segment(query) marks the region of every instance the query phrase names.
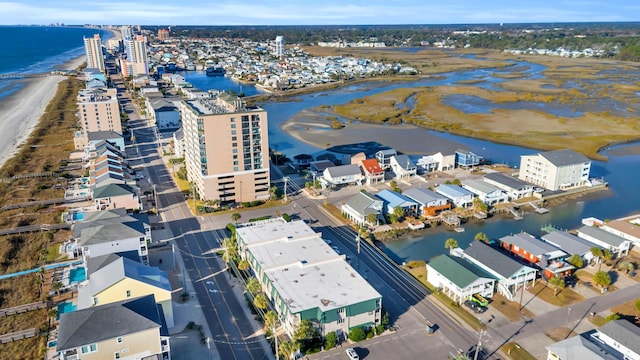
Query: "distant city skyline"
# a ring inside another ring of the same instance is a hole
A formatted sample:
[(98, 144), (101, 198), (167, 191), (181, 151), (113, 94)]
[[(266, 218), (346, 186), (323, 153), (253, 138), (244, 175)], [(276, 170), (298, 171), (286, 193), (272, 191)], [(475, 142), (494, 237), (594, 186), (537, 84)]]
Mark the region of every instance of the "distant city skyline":
[(389, 1), (375, 0), (357, 0), (347, 1), (327, 0), (320, 2), (313, 2), (297, 0), (247, 0), (242, 2), (229, 0), (180, 2), (164, 0), (143, 0), (132, 3), (121, 1), (108, 2), (104, 1), (92, 2), (72, 0), (52, 1), (29, 0), (17, 2), (0, 1), (0, 25), (35, 24), (45, 25), (53, 23), (82, 24), (183, 25), (296, 25), (397, 24), (453, 24), (571, 22), (617, 22), (640, 21), (640, 2), (633, 0), (602, 1), (598, 0), (455, 0), (447, 2), (408, 0)]

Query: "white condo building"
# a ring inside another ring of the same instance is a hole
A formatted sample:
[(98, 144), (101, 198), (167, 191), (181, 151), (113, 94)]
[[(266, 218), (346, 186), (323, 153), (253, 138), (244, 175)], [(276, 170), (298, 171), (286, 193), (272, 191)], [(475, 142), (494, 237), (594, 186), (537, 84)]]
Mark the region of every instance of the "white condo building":
[(84, 42), (86, 55), (87, 67), (90, 68), (98, 68), (101, 72), (105, 72), (105, 65), (103, 53), (102, 48), (102, 42), (99, 34), (94, 34), (93, 38), (89, 37), (84, 37)]
[(563, 190), (579, 186), (584, 186), (589, 184), (589, 180), (591, 161), (583, 155), (572, 150), (556, 150), (530, 155), (521, 156), (519, 175), (520, 179), (541, 187), (551, 190)]

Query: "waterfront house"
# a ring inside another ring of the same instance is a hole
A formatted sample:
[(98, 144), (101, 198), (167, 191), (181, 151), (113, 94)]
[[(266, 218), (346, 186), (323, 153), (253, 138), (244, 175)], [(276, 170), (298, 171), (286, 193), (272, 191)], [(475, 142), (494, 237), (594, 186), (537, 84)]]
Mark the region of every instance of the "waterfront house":
[(412, 216), (418, 214), (418, 203), (414, 201), (407, 196), (396, 192), (391, 190), (386, 189), (377, 193), (376, 196), (384, 202), (383, 212), (387, 215), (394, 214), (394, 209), (398, 207), (402, 209), (405, 216)]
[(161, 305), (156, 304), (153, 294), (147, 296), (125, 300), (108, 304), (60, 314), (57, 340), (55, 345), (61, 360), (100, 359), (170, 359), (170, 350), (169, 335)]
[(593, 254), (591, 252), (591, 247), (600, 247), (577, 236), (565, 231), (555, 231), (541, 236), (542, 240), (562, 250), (570, 255), (577, 255), (581, 256), (585, 263), (591, 262), (593, 258)]
[(406, 180), (413, 177), (417, 174), (417, 167), (410, 159), (407, 155), (397, 155), (390, 158), (390, 166), (396, 177), (402, 180)]
[(360, 191), (350, 198), (343, 204), (341, 206), (342, 213), (350, 220), (358, 225), (364, 225), (368, 223), (370, 214), (374, 214), (376, 221), (371, 225), (377, 225), (379, 221), (384, 219), (383, 214), (383, 201), (377, 197), (364, 191)]
[(467, 179), (462, 181), (462, 187), (470, 191), (476, 195), (482, 202), (490, 206), (500, 203), (508, 202), (509, 199), (507, 193), (503, 190), (497, 187), (482, 180), (471, 179)]
[(465, 189), (457, 185), (449, 184), (441, 184), (435, 188), (435, 192), (451, 200), (455, 206), (460, 207), (467, 207), (472, 205), (473, 201), (474, 194), (468, 190)]
[(497, 172), (485, 174), (483, 180), (507, 192), (508, 196), (511, 201), (532, 196), (533, 194), (534, 186), (531, 184), (503, 173)]
[(537, 269), (523, 265), (511, 257), (505, 254), (498, 249), (479, 241), (474, 241), (471, 245), (464, 250), (463, 258), (475, 264), (493, 276), (497, 279), (497, 291), (506, 297), (510, 300), (514, 300), (518, 289), (522, 289), (528, 283), (534, 286), (537, 275)]
[(315, 172), (319, 174), (323, 172), (324, 172), (325, 169), (336, 166), (332, 161), (328, 160), (319, 160), (317, 161), (313, 161), (309, 163), (309, 169), (311, 172)]
[(629, 360), (640, 360), (640, 342), (637, 341), (640, 337), (640, 327), (625, 319), (621, 319), (608, 322), (599, 328), (569, 338), (552, 344), (547, 346), (547, 360), (572, 360), (576, 359), (587, 360), (616, 360), (620, 359)]
[(392, 157), (397, 155), (397, 154), (396, 150), (392, 149), (383, 149), (385, 150), (380, 150), (376, 152), (375, 157), (378, 161), (381, 167), (385, 170), (390, 169), (391, 167), (391, 159)]
[(142, 204), (139, 197), (139, 188), (124, 184), (111, 183), (103, 186), (97, 186), (93, 191), (92, 197), (94, 202), (95, 210), (102, 210), (120, 208), (124, 208), (128, 210), (142, 210)]
[(473, 295), (478, 294), (483, 297), (491, 297), (494, 293), (496, 279), (491, 275), (476, 265), (463, 259), (443, 254), (432, 259), (426, 264), (427, 272), (427, 281), (432, 285), (440, 290), (454, 301), (460, 304)]
[(171, 295), (172, 289), (166, 272), (162, 271), (156, 267), (147, 266), (137, 261), (118, 254), (108, 254), (95, 257), (90, 257), (86, 259), (85, 267), (87, 276), (87, 280), (78, 287), (78, 310), (94, 306), (102, 305), (132, 298), (153, 294), (156, 303), (162, 306), (168, 328), (174, 327), (173, 305)]
[(431, 190), (420, 188), (411, 188), (404, 191), (403, 194), (414, 201), (418, 203), (418, 215), (427, 217), (430, 216), (437, 216), (440, 212), (451, 209), (451, 205), (446, 197), (442, 196)]
[(331, 186), (347, 184), (356, 184), (361, 187), (363, 178), (359, 165), (342, 165), (340, 166), (335, 166), (326, 168), (323, 172), (323, 179)]
[(578, 229), (577, 230), (577, 235), (581, 238), (586, 240), (604, 249), (608, 249), (611, 253), (613, 257), (619, 257), (628, 254), (631, 246), (631, 241), (595, 226), (591, 226), (585, 225)]
[(374, 158), (370, 159), (361, 160), (360, 165), (364, 174), (367, 184), (370, 185), (380, 182), (384, 182), (385, 178), (385, 173), (384, 171), (378, 162), (378, 160)]
[(236, 228), (238, 254), (250, 264), (252, 272), (260, 282), (263, 290), (281, 319), (281, 323), (285, 332), (291, 337), (302, 320), (310, 320), (316, 327), (322, 336), (335, 331), (340, 336), (348, 334), (351, 329), (362, 326), (366, 327), (379, 325), (382, 317), (382, 296), (345, 261), (344, 255), (338, 255), (322, 238), (322, 233), (317, 233), (302, 221), (286, 222), (280, 218), (240, 224)]
[(640, 215), (635, 215), (628, 217), (624, 218), (610, 221), (606, 223), (602, 224), (600, 228), (611, 233), (630, 241), (636, 246), (640, 246)]
[(477, 155), (470, 151), (466, 150), (459, 149), (455, 151), (455, 166), (462, 168), (467, 168), (479, 165), (482, 158), (481, 156)]
[(519, 178), (523, 180), (550, 190), (563, 190), (575, 187), (589, 185), (589, 178), (591, 161), (583, 155), (572, 150), (566, 149), (543, 152), (537, 154), (521, 156)]
[(135, 251), (143, 264), (148, 264), (148, 253), (147, 244), (151, 242), (151, 229), (146, 215), (142, 214), (127, 215), (125, 209), (120, 208), (106, 211), (94, 212), (87, 212), (83, 214), (83, 221), (75, 223), (73, 227), (73, 238), (65, 246), (65, 250), (70, 258), (78, 256), (91, 256), (95, 257), (108, 254), (131, 251)]
[(540, 269), (542, 277), (546, 280), (552, 277), (565, 277), (571, 274), (575, 267), (565, 262), (565, 258), (569, 255), (562, 250), (550, 244), (544, 242), (525, 232), (516, 234), (502, 237), (497, 241), (501, 247), (510, 253), (515, 255)]

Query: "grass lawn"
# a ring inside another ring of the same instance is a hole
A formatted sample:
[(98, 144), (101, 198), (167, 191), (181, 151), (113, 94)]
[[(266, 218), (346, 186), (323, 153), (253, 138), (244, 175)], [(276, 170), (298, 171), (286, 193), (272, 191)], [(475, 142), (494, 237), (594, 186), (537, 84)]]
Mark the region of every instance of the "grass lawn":
[(491, 307), (497, 310), (511, 321), (517, 321), (524, 317), (530, 318), (536, 315), (526, 308), (520, 310), (520, 306), (519, 302), (514, 301), (510, 301), (502, 295), (497, 293), (493, 295), (490, 304)]
[(554, 297), (554, 291), (551, 287), (547, 287), (543, 281), (537, 281), (534, 288), (529, 288), (528, 291), (533, 294), (540, 299), (548, 303), (559, 306), (564, 306), (573, 304), (585, 300), (583, 296), (568, 288), (566, 288), (557, 291), (557, 295)]
[(507, 355), (510, 359), (517, 360), (536, 360), (536, 358), (523, 348), (519, 346), (516, 342), (509, 342), (509, 343), (502, 345), (500, 349), (501, 349), (503, 353)]

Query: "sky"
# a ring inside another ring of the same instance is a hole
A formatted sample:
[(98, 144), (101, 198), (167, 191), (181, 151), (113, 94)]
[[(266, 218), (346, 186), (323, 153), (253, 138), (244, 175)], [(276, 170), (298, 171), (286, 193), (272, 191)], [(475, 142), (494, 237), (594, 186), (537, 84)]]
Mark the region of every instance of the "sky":
[(640, 21), (640, 0), (451, 0), (447, 1), (421, 0), (245, 0), (196, 0), (186, 1), (164, 0), (113, 1), (105, 0), (32, 0), (13, 2), (0, 0), (0, 25), (63, 23), (67, 24), (134, 25), (329, 25), (360, 24), (462, 24), (560, 22), (609, 22)]

